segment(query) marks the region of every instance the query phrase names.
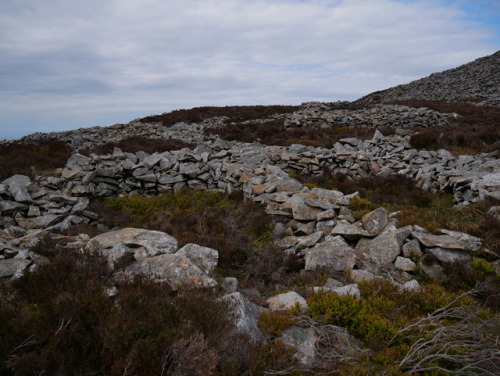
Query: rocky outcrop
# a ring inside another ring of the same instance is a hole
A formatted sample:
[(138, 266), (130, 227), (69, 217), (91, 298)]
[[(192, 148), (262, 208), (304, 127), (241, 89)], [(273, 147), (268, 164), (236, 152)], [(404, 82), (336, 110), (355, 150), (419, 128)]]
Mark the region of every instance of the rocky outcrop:
[(479, 104), (500, 107), (500, 50), (493, 54), (455, 68), (438, 73), (434, 73), (427, 77), (388, 89), (372, 93), (358, 100), (357, 103), (386, 102), (397, 100), (413, 99), (446, 100), (479, 100)]

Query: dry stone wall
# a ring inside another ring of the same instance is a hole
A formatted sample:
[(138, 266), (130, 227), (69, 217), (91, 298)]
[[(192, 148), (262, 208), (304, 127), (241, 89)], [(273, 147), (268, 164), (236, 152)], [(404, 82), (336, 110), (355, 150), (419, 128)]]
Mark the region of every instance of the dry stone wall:
[(285, 125), (286, 128), (304, 127), (325, 128), (343, 126), (349, 126), (375, 128), (384, 126), (396, 128), (422, 127), (437, 126), (446, 124), (450, 119), (459, 115), (456, 114), (445, 114), (425, 108), (415, 108), (399, 105), (376, 105), (370, 108), (365, 108), (356, 110), (348, 109), (337, 109), (343, 106), (345, 102), (329, 103), (313, 102), (309, 102), (301, 105), (299, 110), (286, 116)]

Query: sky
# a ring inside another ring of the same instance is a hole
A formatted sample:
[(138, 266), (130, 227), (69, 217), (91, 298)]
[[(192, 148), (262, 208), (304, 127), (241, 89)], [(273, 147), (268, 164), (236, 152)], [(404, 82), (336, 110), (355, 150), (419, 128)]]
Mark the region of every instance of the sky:
[(17, 138), (30, 133), (59, 131), (128, 122), (139, 117), (199, 106), (298, 104), (309, 101), (354, 100), (372, 92), (404, 83), (463, 64), (500, 50), (500, 0), (76, 0), (0, 0), (0, 140)]

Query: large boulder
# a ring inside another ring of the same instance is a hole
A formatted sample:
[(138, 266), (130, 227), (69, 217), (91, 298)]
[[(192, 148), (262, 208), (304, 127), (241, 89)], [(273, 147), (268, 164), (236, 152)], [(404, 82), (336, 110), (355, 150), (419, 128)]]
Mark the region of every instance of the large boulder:
[(360, 239), (355, 248), (357, 257), (361, 260), (364, 266), (368, 266), (383, 267), (388, 264), (393, 262), (400, 254), (404, 241), (411, 231), (409, 228), (403, 228), (392, 232), (384, 233), (372, 239)]
[(173, 290), (179, 290), (199, 288), (208, 288), (216, 286), (217, 282), (202, 271), (184, 255), (170, 254), (164, 254), (147, 258), (134, 262), (116, 275), (117, 279), (132, 279), (138, 275), (143, 275), (159, 282), (165, 282), (169, 284)]
[(101, 252), (106, 249), (111, 249), (118, 245), (124, 245), (132, 249), (142, 247), (149, 256), (153, 256), (161, 254), (168, 254), (175, 253), (178, 248), (178, 241), (173, 237), (163, 232), (133, 228), (125, 228), (120, 230), (108, 232), (97, 236), (91, 239), (86, 246), (87, 250)]
[(354, 267), (356, 260), (355, 250), (349, 246), (340, 236), (334, 238), (318, 244), (315, 247), (307, 249), (305, 253), (305, 270), (315, 270), (319, 268), (324, 268), (331, 271), (346, 271), (350, 270)]

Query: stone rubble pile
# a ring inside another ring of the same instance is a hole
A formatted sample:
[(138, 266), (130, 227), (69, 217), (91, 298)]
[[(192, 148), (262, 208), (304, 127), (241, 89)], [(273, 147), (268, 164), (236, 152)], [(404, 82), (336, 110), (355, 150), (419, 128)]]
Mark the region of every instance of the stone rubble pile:
[(19, 142), (29, 144), (55, 140), (63, 142), (69, 146), (76, 152), (82, 150), (92, 150), (96, 147), (111, 142), (118, 142), (124, 139), (134, 136), (158, 139), (178, 139), (187, 142), (201, 143), (207, 139), (203, 134), (202, 129), (211, 125), (214, 123), (218, 124), (224, 119), (214, 118), (206, 122), (196, 124), (178, 123), (171, 127), (167, 128), (160, 123), (143, 123), (139, 120), (132, 121), (127, 124), (116, 124), (111, 126), (103, 127), (98, 126), (62, 132), (56, 132), (44, 133), (38, 132), (25, 136), (18, 140), (8, 141), (2, 141), (1, 144), (10, 144), (15, 142)]
[(331, 103), (309, 102), (301, 105), (299, 110), (291, 114), (287, 114), (285, 121), (285, 128), (308, 127), (321, 129), (325, 128), (342, 126), (349, 127), (366, 127), (370, 128), (385, 127), (400, 128), (437, 126), (446, 124), (450, 119), (459, 115), (455, 114), (445, 114), (425, 108), (412, 108), (407, 106), (397, 105), (376, 105), (371, 108), (365, 108), (356, 110), (348, 109), (336, 109), (343, 104)]
[(427, 77), (388, 89), (372, 93), (356, 101), (357, 103), (386, 102), (398, 100), (412, 100), (416, 99), (433, 100), (480, 100), (479, 104), (500, 107), (500, 50), (492, 55), (480, 58), (474, 61), (455, 68), (438, 73), (434, 73)]

